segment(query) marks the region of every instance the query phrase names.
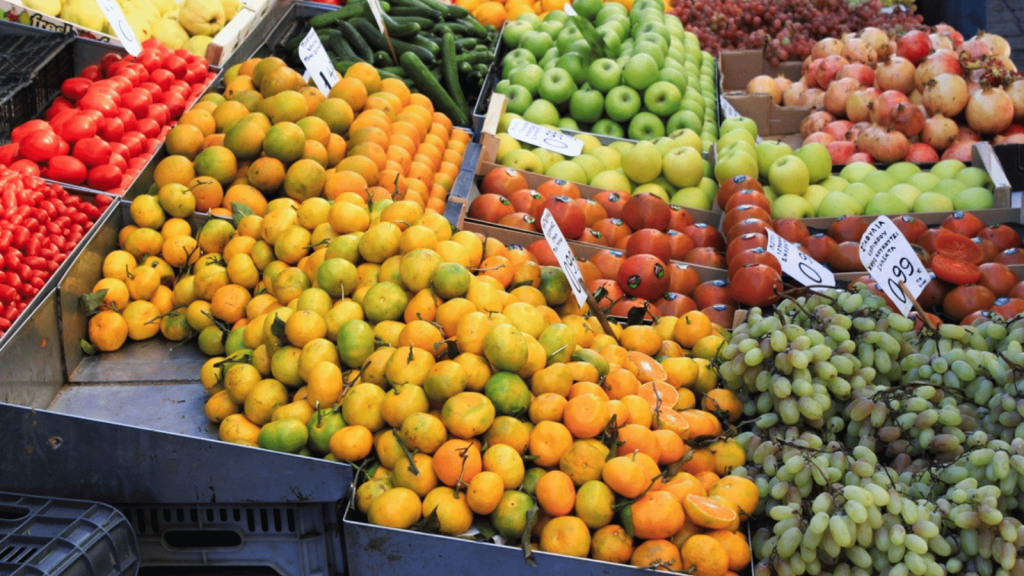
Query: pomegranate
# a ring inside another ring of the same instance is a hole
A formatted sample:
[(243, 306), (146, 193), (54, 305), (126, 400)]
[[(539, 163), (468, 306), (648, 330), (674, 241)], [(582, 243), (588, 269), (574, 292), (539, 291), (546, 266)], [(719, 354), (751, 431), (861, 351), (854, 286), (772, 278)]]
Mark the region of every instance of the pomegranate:
[(1014, 134), (1007, 137), (999, 143), (1006, 144), (1024, 144), (1024, 134)]
[(911, 144), (903, 161), (915, 163), (931, 163), (938, 162), (940, 158), (938, 152), (931, 146), (923, 142), (916, 142)]
[(919, 136), (921, 141), (927, 144), (938, 151), (943, 151), (957, 141), (958, 129), (956, 122), (940, 114), (936, 114), (925, 120), (923, 129)]
[(824, 98), (825, 94), (824, 90), (815, 89), (811, 105), (817, 108), (824, 108)]
[(909, 137), (917, 136), (922, 130), (924, 126), (925, 118), (924, 112), (919, 107), (909, 103), (901, 103), (891, 109), (885, 124), (889, 129), (893, 129)]
[(847, 120), (836, 120), (831, 122), (824, 127), (822, 131), (832, 136), (836, 140), (844, 139), (846, 134), (853, 124)]
[(931, 49), (931, 43), (929, 37), (925, 32), (918, 30), (913, 30), (898, 38), (896, 55), (906, 58), (916, 65), (928, 55)]
[(1008, 85), (1005, 90), (1013, 103), (1014, 109), (1014, 120), (1017, 122), (1024, 122), (1024, 78), (1018, 78)]
[(841, 55), (844, 45), (842, 41), (835, 38), (828, 37), (818, 41), (812, 48), (810, 54), (812, 59), (817, 59), (826, 57), (830, 55)]
[(893, 90), (888, 90), (883, 92), (869, 105), (870, 115), (870, 120), (874, 123), (879, 124), (883, 124), (888, 117), (890, 112), (897, 104), (910, 102), (905, 93)]
[(776, 105), (780, 104), (782, 100), (782, 92), (772, 77), (765, 75), (758, 75), (753, 78), (747, 83), (746, 90), (746, 94), (768, 94), (772, 100)]
[(979, 32), (976, 39), (989, 47), (990, 53), (994, 56), (1000, 56), (1009, 57), (1011, 53), (1011, 48), (1007, 40), (1001, 36), (991, 33)]
[(931, 33), (929, 38), (932, 49), (936, 51), (941, 50), (951, 50), (954, 48), (952, 39), (939, 33)]
[(844, 165), (850, 162), (850, 158), (856, 153), (856, 146), (853, 142), (847, 141), (835, 141), (825, 145), (830, 154), (833, 165)]
[(852, 62), (864, 64), (875, 64), (878, 60), (878, 55), (876, 50), (866, 41), (860, 38), (853, 38), (846, 42), (842, 51), (841, 56)]
[(1016, 135), (1024, 135), (1024, 125), (1014, 123), (1004, 131), (994, 137), (993, 143), (997, 144), (1004, 143), (1005, 140)]
[(878, 88), (883, 91), (895, 90), (908, 95), (915, 87), (914, 77), (916, 68), (914, 64), (909, 60), (900, 56), (894, 56), (878, 65), (875, 71), (875, 82)]
[(954, 159), (959, 160), (965, 163), (970, 163), (972, 158), (973, 142), (956, 142), (945, 150), (941, 156), (941, 160)]
[(816, 73), (816, 80), (819, 87), (826, 89), (838, 73), (842, 68), (850, 63), (846, 58), (838, 55), (830, 55), (823, 59), (817, 68)]
[(983, 134), (993, 134), (1001, 132), (1010, 126), (1013, 122), (1015, 113), (1014, 102), (1006, 92), (1000, 88), (987, 88), (973, 94), (968, 100), (965, 112), (967, 123), (973, 129)]
[(825, 145), (837, 140), (835, 137), (828, 133), (824, 132), (815, 132), (806, 137), (803, 141), (802, 145), (805, 146), (811, 143), (818, 143)]
[(864, 162), (865, 163), (874, 163), (875, 159), (869, 153), (865, 152), (857, 152), (848, 158), (848, 163)]
[(855, 142), (859, 134), (866, 129), (873, 125), (869, 122), (858, 122), (854, 124), (848, 129), (843, 138), (843, 139), (851, 142)]
[(801, 79), (809, 88), (818, 88), (819, 86), (817, 79), (817, 71), (824, 58), (818, 58), (808, 63)]
[(870, 112), (869, 105), (877, 96), (881, 94), (880, 90), (874, 87), (862, 88), (853, 92), (847, 99), (845, 113), (848, 119), (855, 123), (858, 122), (867, 121), (870, 117)]
[(984, 57), (992, 56), (992, 50), (988, 43), (980, 41), (977, 37), (962, 43), (957, 50), (958, 54), (967, 54), (977, 59)]
[(910, 102), (916, 105), (923, 105), (923, 96), (921, 92), (915, 88), (908, 96)]
[(941, 114), (949, 118), (957, 116), (967, 104), (969, 97), (966, 80), (958, 74), (944, 73), (928, 81), (922, 91), (922, 102), (929, 115)]
[(951, 50), (939, 50), (927, 56), (918, 66), (915, 73), (915, 85), (918, 90), (923, 92), (924, 88), (928, 81), (942, 74), (947, 73), (959, 76), (962, 74), (962, 67), (956, 54)]
[(825, 93), (824, 100), (824, 106), (826, 111), (836, 116), (840, 116), (845, 113), (847, 102), (853, 92), (857, 91), (861, 86), (859, 82), (853, 78), (840, 78), (830, 84)]
[(824, 95), (824, 91), (819, 88), (808, 88), (802, 95), (798, 105), (801, 106), (815, 106), (818, 99)]
[(884, 60), (890, 56), (890, 47), (888, 34), (884, 31), (875, 27), (867, 27), (860, 31), (860, 38), (867, 42), (876, 53), (880, 61)]
[(780, 92), (784, 94), (787, 89), (793, 84), (793, 81), (786, 77), (781, 75), (780, 75), (773, 79), (779, 88)]
[(964, 42), (964, 38), (962, 34), (951, 26), (945, 23), (941, 23), (935, 26), (935, 32), (943, 35), (950, 39), (953, 43), (954, 49), (959, 47)]
[(968, 142), (972, 143), (981, 141), (981, 135), (976, 131), (965, 125), (958, 125), (958, 129), (957, 142)]
[(805, 138), (815, 132), (822, 131), (826, 125), (835, 120), (835, 118), (831, 113), (823, 111), (814, 111), (801, 121), (800, 131), (801, 136)]
[(867, 65), (858, 63), (855, 63), (844, 66), (839, 72), (836, 78), (853, 78), (862, 86), (873, 86), (875, 75), (874, 69)]
[(793, 83), (783, 91), (783, 106), (797, 106), (803, 94), (809, 87), (802, 81), (793, 82)]

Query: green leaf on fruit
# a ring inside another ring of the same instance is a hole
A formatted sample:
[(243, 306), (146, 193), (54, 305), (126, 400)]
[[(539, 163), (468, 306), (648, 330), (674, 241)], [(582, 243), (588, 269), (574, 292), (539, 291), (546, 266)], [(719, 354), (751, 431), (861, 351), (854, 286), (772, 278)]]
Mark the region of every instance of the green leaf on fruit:
[(606, 53), (606, 47), (603, 39), (591, 22), (584, 17), (577, 15), (569, 18), (577, 27), (590, 46), (592, 52), (596, 58), (604, 58)]
[(99, 312), (99, 307), (103, 304), (105, 296), (109, 290), (105, 289), (102, 289), (96, 292), (84, 294), (80, 296), (80, 300), (85, 310), (86, 316), (92, 316)]
[(271, 333), (276, 337), (282, 340), (286, 340), (285, 329), (285, 321), (280, 318), (282, 317), (275, 315), (274, 319), (271, 325)]
[(521, 542), (524, 558), (527, 563), (536, 568), (537, 564), (532, 552), (531, 541), (531, 535), (539, 519), (539, 509), (537, 505), (533, 505), (529, 510), (526, 517), (526, 525), (522, 533)]
[(250, 207), (240, 202), (232, 202), (231, 205), (233, 226), (237, 229), (241, 220), (246, 216), (253, 215), (254, 213)]
[(483, 516), (475, 516), (474, 525), (483, 537), (488, 541), (492, 541), (494, 537), (497, 533), (487, 518)]
[(631, 326), (642, 325), (647, 312), (647, 306), (638, 306), (630, 309), (627, 315), (627, 326)]
[(437, 506), (428, 515), (415, 524), (412, 528), (413, 531), (429, 533), (440, 533), (440, 522), (437, 513)]
[(80, 339), (80, 346), (83, 352), (87, 355), (94, 355), (98, 353), (98, 351), (94, 345), (85, 339)]

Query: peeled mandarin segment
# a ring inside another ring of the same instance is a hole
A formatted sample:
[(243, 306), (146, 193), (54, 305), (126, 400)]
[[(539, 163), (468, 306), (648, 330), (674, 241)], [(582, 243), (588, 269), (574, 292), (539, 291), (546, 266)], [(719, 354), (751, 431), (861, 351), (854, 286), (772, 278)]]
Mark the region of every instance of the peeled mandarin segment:
[(706, 497), (690, 494), (685, 498), (683, 505), (686, 516), (699, 526), (715, 530), (727, 528), (737, 519), (737, 513), (726, 505)]

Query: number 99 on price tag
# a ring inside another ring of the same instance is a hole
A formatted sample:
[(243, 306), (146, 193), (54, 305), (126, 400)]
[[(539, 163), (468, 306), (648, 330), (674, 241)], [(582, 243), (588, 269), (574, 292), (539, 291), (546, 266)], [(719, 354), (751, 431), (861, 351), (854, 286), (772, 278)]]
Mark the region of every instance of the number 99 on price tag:
[(908, 315), (913, 306), (912, 298), (917, 298), (930, 280), (930, 276), (909, 243), (892, 221), (887, 216), (879, 216), (868, 228), (862, 237), (859, 248), (861, 261), (865, 268), (894, 303), (904, 316)]

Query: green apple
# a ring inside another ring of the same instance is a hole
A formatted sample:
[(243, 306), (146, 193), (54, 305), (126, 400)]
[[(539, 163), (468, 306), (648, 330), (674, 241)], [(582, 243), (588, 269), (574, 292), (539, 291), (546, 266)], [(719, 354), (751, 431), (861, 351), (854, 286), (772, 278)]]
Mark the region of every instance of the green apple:
[(528, 109), (524, 112), (523, 117), (526, 121), (542, 125), (548, 125), (552, 126), (556, 125), (560, 117), (557, 108), (549, 101), (542, 99), (536, 99), (530, 105)]
[(518, 170), (539, 173), (543, 173), (543, 167), (540, 160), (533, 152), (523, 149), (509, 151), (502, 160), (501, 164)]
[(923, 192), (934, 191), (935, 187), (941, 180), (938, 176), (929, 172), (920, 172), (909, 177), (905, 182), (914, 186)]
[(512, 75), (520, 69), (528, 65), (536, 63), (520, 58), (506, 58), (502, 71), (502, 80), (511, 79)]
[(565, 70), (557, 67), (544, 71), (538, 87), (539, 96), (558, 106), (562, 104), (568, 102), (573, 93), (577, 91), (577, 87), (570, 74)]
[(871, 164), (863, 162), (856, 162), (848, 164), (841, 169), (839, 176), (852, 183), (860, 182), (870, 173), (877, 171), (877, 169)]
[(603, 93), (606, 93), (619, 85), (621, 76), (621, 71), (618, 64), (613, 60), (606, 58), (602, 58), (594, 61), (587, 70), (587, 82), (590, 87)]
[(831, 191), (842, 191), (851, 184), (841, 177), (839, 176), (831, 175), (820, 182), (820, 185)]
[(756, 123), (750, 118), (739, 116), (724, 118), (721, 124), (720, 132), (724, 135), (735, 130), (745, 130), (750, 136), (752, 141), (758, 137), (758, 131)]
[(965, 183), (969, 188), (978, 187), (984, 187), (991, 191), (994, 187), (994, 184), (986, 171), (981, 168), (967, 166), (956, 174), (955, 179)]
[(718, 156), (723, 157), (735, 150), (741, 150), (749, 154), (756, 159), (757, 158), (756, 151), (756, 147), (753, 145), (744, 141), (735, 141), (723, 146), (718, 146)]
[(607, 118), (602, 118), (593, 124), (590, 131), (596, 134), (618, 138), (623, 138), (625, 135), (625, 131), (619, 123)]
[(507, 111), (500, 116), (497, 129), (498, 133), (507, 132), (509, 124), (516, 119), (522, 119), (522, 115), (511, 113)]
[(673, 139), (667, 136), (663, 136), (656, 139), (652, 140), (659, 152), (663, 157), (670, 151), (679, 146), (673, 141)]
[(572, 162), (582, 167), (586, 174), (586, 178), (582, 180), (579, 180), (579, 182), (587, 183), (593, 179), (598, 174), (606, 169), (602, 161), (598, 158), (590, 154), (581, 154), (571, 159)]
[(533, 150), (534, 155), (540, 160), (542, 167), (542, 172), (546, 173), (550, 167), (557, 163), (565, 160), (564, 156), (558, 153), (542, 148), (538, 147)]
[(553, 10), (544, 15), (543, 20), (545, 22), (552, 22), (565, 23), (569, 21), (569, 17), (567, 13), (560, 9), (556, 10)]
[(679, 110), (670, 117), (667, 122), (667, 129), (671, 133), (681, 129), (687, 129), (696, 133), (701, 131), (702, 121), (695, 113), (689, 110)]
[[(687, 79), (685, 73), (672, 67), (665, 67), (659, 71), (659, 82), (667, 82), (674, 86), (679, 91), (680, 97), (680, 104), (682, 99), (682, 94), (684, 93), (687, 86)], [(672, 114), (677, 110), (670, 110), (668, 114)], [(678, 109), (678, 104), (675, 108)]]
[(955, 207), (955, 203), (944, 195), (934, 192), (925, 192), (918, 195), (912, 205), (912, 211), (916, 213), (937, 212), (952, 212)]
[(888, 193), (900, 199), (905, 204), (909, 206), (913, 206), (917, 197), (921, 195), (921, 191), (909, 184), (897, 184), (888, 190)]
[(539, 61), (538, 64), (545, 70), (549, 69), (555, 66), (559, 57), (559, 52), (557, 47), (552, 47), (547, 51)]
[(883, 214), (887, 215), (904, 214), (909, 212), (910, 208), (898, 198), (888, 193), (879, 193), (872, 197), (865, 207), (864, 214), (869, 215), (879, 215)]
[(682, 188), (696, 186), (701, 183), (704, 176), (704, 161), (699, 151), (690, 147), (681, 147), (672, 150), (663, 155), (662, 164), (663, 175), (675, 188)]
[(701, 210), (711, 210), (712, 206), (712, 202), (700, 187), (689, 187), (681, 189), (671, 196), (669, 203), (689, 208), (693, 208)]
[(811, 203), (801, 195), (791, 194), (782, 194), (772, 201), (772, 219), (789, 218), (804, 218), (813, 217), (814, 213)]
[(507, 23), (502, 30), (502, 38), (505, 46), (511, 48), (519, 46), (522, 39), (525, 34), (533, 30), (533, 25), (527, 21), (520, 19)]
[(634, 55), (646, 54), (653, 58), (658, 70), (664, 67), (666, 57), (663, 49), (655, 42), (647, 40), (642, 40), (637, 43), (630, 53)]
[(687, 92), (691, 92), (696, 94), (685, 95), (681, 104), (681, 109), (687, 110), (691, 111), (699, 117), (703, 119), (705, 110), (704, 98), (697, 93), (688, 86)]
[(524, 87), (529, 91), (530, 95), (534, 98), (538, 96), (539, 85), (545, 71), (538, 64), (528, 64), (513, 72), (510, 78), (511, 85)]
[(592, 134), (575, 134), (573, 137), (583, 142), (583, 153), (588, 153), (597, 148), (601, 147), (601, 141)]
[(636, 37), (637, 42), (634, 48), (634, 53), (647, 52), (646, 47), (647, 43), (653, 44), (657, 47), (657, 51), (650, 51), (651, 54), (659, 64), (659, 68), (664, 67), (669, 47), (669, 42), (656, 33), (650, 32), (642, 32)]
[(819, 215), (819, 208), (824, 198), (830, 194), (828, 190), (819, 185), (811, 184), (808, 188), (804, 196), (812, 206), (815, 214)]
[(680, 19), (673, 14), (668, 13), (663, 16), (663, 22), (669, 32), (672, 39), (678, 41), (681, 45), (685, 35), (685, 29)]
[(579, 130), (579, 126), (575, 119), (565, 116), (560, 118), (557, 124), (557, 127), (564, 130), (571, 130), (575, 131)]
[(857, 201), (862, 210), (877, 192), (867, 184), (860, 182), (850, 184), (841, 190), (841, 192)]
[(802, 195), (806, 192), (810, 182), (808, 168), (802, 159), (792, 155), (780, 157), (771, 165), (768, 172), (769, 183), (777, 193), (782, 194)]
[(958, 193), (953, 201), (954, 206), (956, 210), (969, 211), (991, 209), (994, 205), (994, 198), (993, 194), (988, 188), (984, 187), (975, 186), (966, 189)]
[(698, 186), (705, 194), (708, 197), (709, 201), (713, 203), (718, 191), (718, 183), (712, 178), (705, 176), (701, 180)]
[(620, 153), (620, 155), (624, 155), (632, 149), (634, 143), (624, 140), (619, 140), (611, 142), (607, 145)]
[(670, 197), (667, 191), (660, 185), (654, 182), (638, 185), (633, 191), (633, 194), (641, 194), (646, 193), (654, 195), (660, 198), (666, 202), (669, 202)]
[(507, 96), (509, 93), (512, 85), (510, 80), (506, 79), (502, 79), (495, 85), (494, 92), (502, 94)]
[(617, 57), (622, 53), (621, 42), (621, 35), (613, 30), (607, 30), (601, 34), (601, 38), (605, 45), (606, 53), (611, 57)]
[(656, 184), (666, 191), (666, 193), (670, 196), (677, 191), (677, 187), (674, 186), (662, 175), (654, 179), (651, 183)]
[(499, 145), (496, 152), (496, 161), (500, 164), (507, 154), (513, 150), (517, 150), (522, 148), (521, 143), (510, 136), (506, 133), (501, 133), (496, 136), (499, 140)]
[(583, 56), (579, 53), (565, 53), (558, 58), (556, 65), (569, 73), (573, 80), (577, 85), (581, 85), (585, 83), (587, 79), (587, 63)]
[(621, 154), (613, 148), (608, 146), (600, 146), (588, 151), (588, 153), (599, 159), (606, 170), (613, 170), (621, 167)]
[(968, 188), (966, 184), (958, 180), (950, 178), (941, 180), (935, 185), (932, 191), (937, 192), (944, 195), (951, 200), (955, 200), (956, 196), (962, 191)]
[(629, 138), (635, 140), (653, 140), (661, 137), (665, 135), (665, 126), (662, 120), (656, 115), (650, 112), (643, 111), (637, 114), (630, 120), (627, 132)]
[(670, 41), (672, 37), (663, 19), (659, 19), (657, 20), (651, 20), (643, 23), (638, 27), (637, 32), (638, 36), (648, 33), (653, 33), (664, 39), (667, 44)]
[(554, 47), (554, 41), (551, 35), (539, 30), (529, 30), (523, 34), (520, 41), (516, 46), (527, 49), (538, 60), (544, 56), (550, 48)]
[(547, 34), (552, 40), (558, 36), (558, 35), (565, 26), (564, 22), (559, 20), (548, 20), (545, 16), (545, 20), (540, 24), (535, 27), (535, 31), (541, 32)]
[(693, 130), (685, 128), (681, 128), (673, 131), (668, 135), (680, 146), (686, 146), (700, 150), (701, 146), (701, 139), (699, 134)]
[(808, 167), (811, 183), (820, 182), (830, 177), (832, 170), (832, 166), (831, 155), (826, 146), (819, 143), (808, 143), (797, 149), (795, 153)]
[(943, 160), (933, 165), (929, 172), (942, 179), (950, 179), (956, 177), (954, 176), (967, 166), (962, 161), (953, 159), (946, 160)]
[(506, 56), (506, 61), (512, 59), (519, 61), (524, 61), (528, 63), (535, 64), (537, 63), (537, 58), (528, 50), (524, 48), (517, 48), (508, 52)]
[(565, 160), (556, 163), (551, 166), (545, 171), (545, 175), (553, 178), (566, 180), (571, 182), (584, 183), (588, 182), (587, 176), (587, 172), (581, 165), (574, 162)]
[(733, 142), (738, 141), (745, 142), (752, 146), (756, 146), (756, 137), (750, 135), (750, 133), (745, 130), (733, 130), (727, 132), (723, 131), (721, 136), (718, 141), (719, 148), (726, 146)]
[(738, 150), (717, 159), (714, 168), (714, 173), (715, 179), (720, 183), (739, 175), (758, 176), (757, 162), (755, 156), (741, 150)]
[(653, 143), (648, 141), (641, 141), (634, 145), (622, 158), (622, 168), (628, 178), (633, 181), (642, 184), (650, 182), (660, 175), (662, 171), (662, 157)]
[(775, 202), (778, 197), (772, 189), (770, 185), (763, 186), (765, 195), (769, 200), (771, 202)]
[(529, 23), (535, 27), (542, 22), (541, 18), (537, 14), (530, 12), (521, 14), (517, 19), (519, 21), (525, 21)]
[(862, 180), (863, 183), (867, 184), (878, 192), (886, 192), (888, 191), (899, 183), (895, 177), (883, 170), (877, 170), (866, 175)]
[(528, 88), (518, 85), (511, 85), (508, 92), (506, 110), (512, 113), (521, 115), (525, 113), (534, 100)]
[(605, 170), (600, 173), (590, 181), (589, 185), (600, 189), (632, 191), (632, 184), (629, 178), (622, 172), (618, 170)]
[(639, 112), (641, 104), (641, 99), (636, 90), (628, 86), (622, 85), (613, 88), (608, 92), (605, 101), (605, 112), (608, 118), (617, 122), (624, 122), (634, 117)]
[(629, 59), (622, 71), (622, 79), (625, 84), (637, 91), (643, 90), (658, 80), (659, 74), (659, 67), (655, 58), (649, 54), (645, 53), (639, 53), (629, 57)]
[(760, 174), (768, 174), (770, 168), (775, 161), (784, 156), (793, 155), (793, 150), (789, 145), (783, 142), (774, 140), (765, 140), (756, 144), (756, 155)]
[(569, 113), (576, 121), (584, 123), (593, 123), (599, 120), (604, 114), (604, 106), (605, 98), (601, 91), (590, 89), (586, 84), (584, 86), (572, 94), (569, 101)]
[(568, 53), (569, 48), (573, 41), (578, 40), (585, 40), (584, 36), (575, 25), (570, 23), (564, 27), (558, 34), (555, 39), (555, 44), (561, 54)]
[[(614, 33), (619, 38), (628, 37), (627, 30), (628, 23), (624, 23), (620, 20), (608, 20), (597, 27), (596, 29), (600, 34), (604, 35), (608, 33)], [(620, 43), (620, 50), (621, 48), (621, 41)]]
[(921, 172), (921, 168), (917, 165), (909, 162), (896, 162), (887, 167), (886, 171), (894, 177), (900, 182), (904, 182), (912, 176)]
[(820, 202), (815, 213), (817, 217), (825, 217), (834, 218), (846, 215), (858, 215), (862, 213), (863, 207), (857, 200), (850, 196), (841, 192), (829, 192)]
[(577, 14), (589, 20), (593, 20), (599, 12), (602, 5), (602, 0), (574, 0), (572, 3), (572, 7)]
[(682, 100), (682, 92), (672, 83), (665, 81), (656, 81), (647, 88), (644, 92), (643, 98), (645, 107), (652, 113), (667, 119), (676, 111), (677, 111)]

